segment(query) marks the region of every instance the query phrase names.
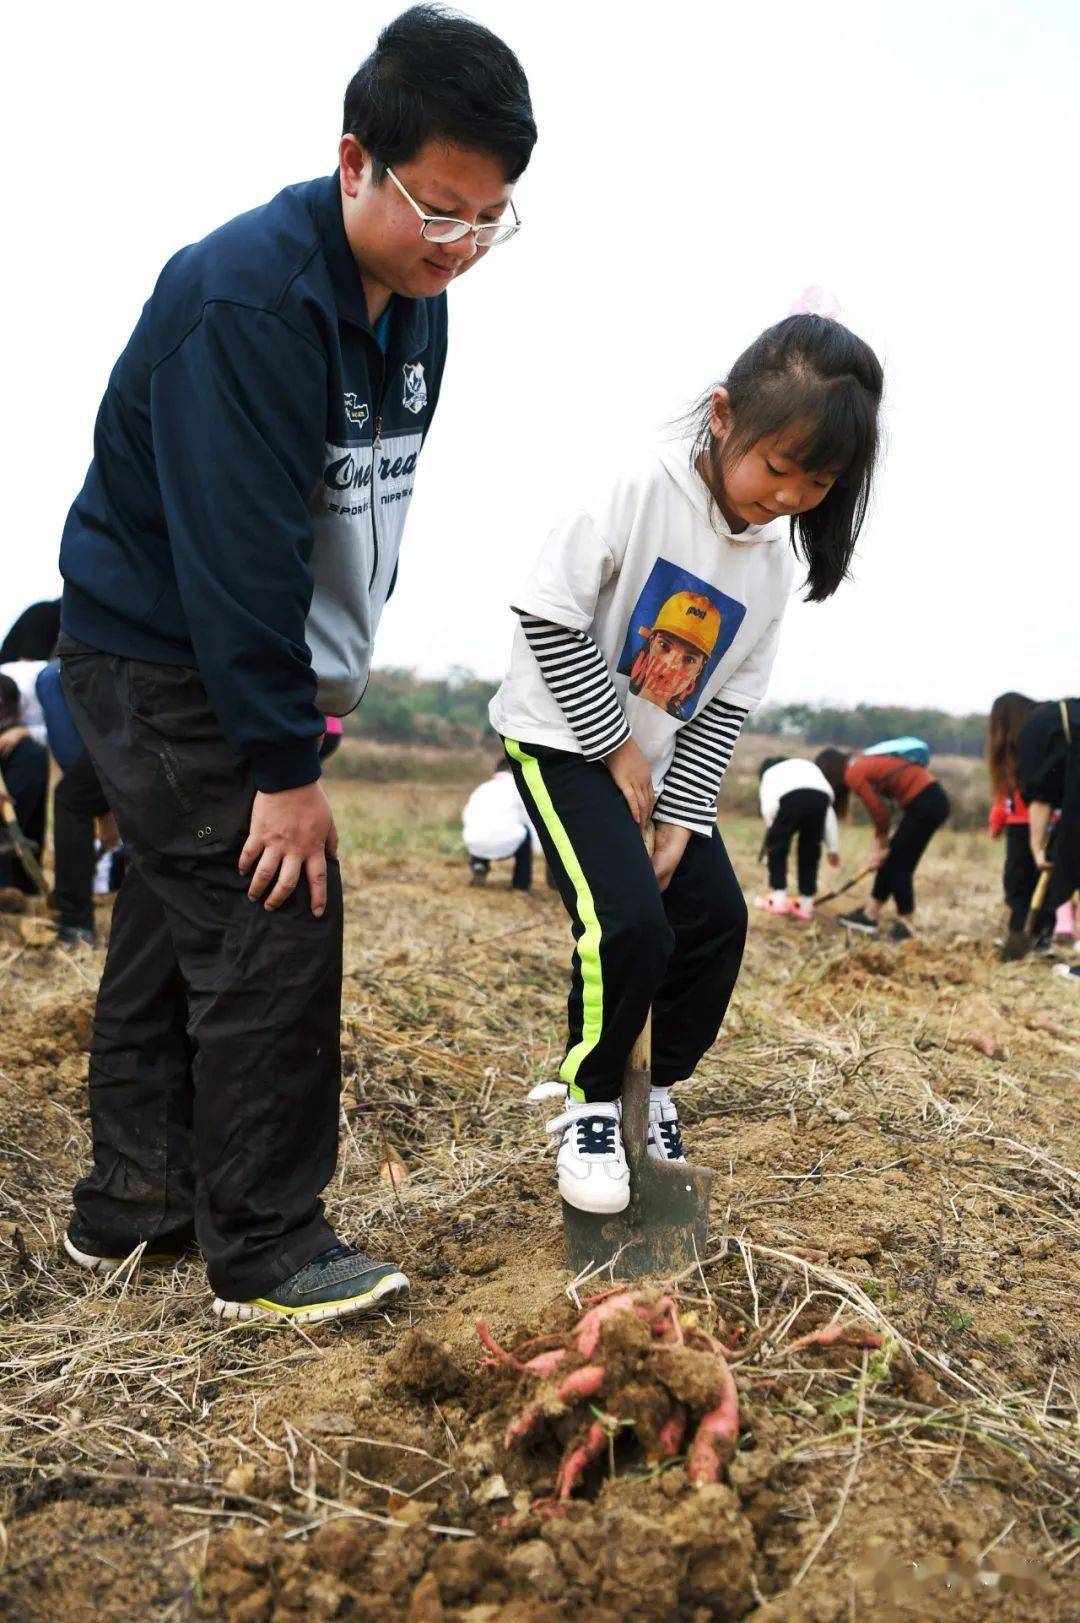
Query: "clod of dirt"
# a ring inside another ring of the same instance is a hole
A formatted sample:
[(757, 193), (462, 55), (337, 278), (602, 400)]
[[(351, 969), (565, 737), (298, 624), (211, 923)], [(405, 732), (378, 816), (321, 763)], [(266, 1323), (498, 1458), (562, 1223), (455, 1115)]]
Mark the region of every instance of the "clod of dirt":
[(319, 1565), (338, 1577), (347, 1577), (363, 1564), (367, 1547), (370, 1541), (356, 1524), (345, 1521), (328, 1523), (317, 1531), (311, 1541), (310, 1548), (313, 1556)]
[(422, 1331), (412, 1330), (384, 1362), (390, 1388), (405, 1395), (439, 1401), (457, 1396), (465, 1389), (467, 1378), (447, 1344), (433, 1339)]
[(695, 1349), (683, 1346), (657, 1348), (653, 1358), (653, 1371), (674, 1399), (685, 1403), (694, 1410), (708, 1410), (720, 1400), (720, 1378), (715, 1360)]

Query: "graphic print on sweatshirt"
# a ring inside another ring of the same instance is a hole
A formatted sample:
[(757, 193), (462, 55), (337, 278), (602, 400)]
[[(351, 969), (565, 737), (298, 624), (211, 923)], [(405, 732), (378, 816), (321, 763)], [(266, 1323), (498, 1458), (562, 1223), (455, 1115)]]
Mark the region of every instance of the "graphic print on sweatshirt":
[(711, 674), (733, 640), (746, 613), (745, 606), (685, 569), (661, 557), (654, 565), (633, 609), (617, 670), (629, 677), (629, 693), (649, 702), (681, 721), (691, 717)]

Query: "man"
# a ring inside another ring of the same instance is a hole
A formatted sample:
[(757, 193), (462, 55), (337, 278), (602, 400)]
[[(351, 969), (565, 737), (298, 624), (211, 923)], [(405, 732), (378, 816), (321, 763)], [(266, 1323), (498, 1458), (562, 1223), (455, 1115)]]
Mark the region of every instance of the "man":
[(409, 1288), (398, 1268), (343, 1245), (325, 1220), (319, 1196), (334, 1170), (337, 1144), (342, 905), (333, 816), (318, 777), (323, 718), (353, 709), (364, 691), (379, 614), (395, 583), (401, 533), (444, 368), (447, 285), (517, 228), (511, 194), (536, 141), (527, 83), (514, 54), (485, 28), (432, 6), (415, 6), (388, 26), (348, 87), (337, 174), (292, 188), (178, 254), (166, 267), (110, 380), (96, 423), (94, 459), (62, 542), (64, 690), (129, 852), (96, 1013), (90, 1072), (94, 1167), (76, 1189), (66, 1249), (76, 1262), (102, 1272), (143, 1242), (144, 1259), (173, 1257), (196, 1237), (222, 1317), (330, 1318), (386, 1302)]

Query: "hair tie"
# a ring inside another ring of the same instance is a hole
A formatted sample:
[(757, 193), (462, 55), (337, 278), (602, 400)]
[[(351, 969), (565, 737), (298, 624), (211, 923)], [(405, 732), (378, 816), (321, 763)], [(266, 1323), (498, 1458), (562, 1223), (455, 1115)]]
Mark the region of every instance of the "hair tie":
[(814, 315), (827, 319), (838, 320), (840, 312), (840, 304), (833, 294), (828, 293), (819, 286), (810, 286), (805, 288), (790, 308), (789, 315), (798, 315), (807, 314)]

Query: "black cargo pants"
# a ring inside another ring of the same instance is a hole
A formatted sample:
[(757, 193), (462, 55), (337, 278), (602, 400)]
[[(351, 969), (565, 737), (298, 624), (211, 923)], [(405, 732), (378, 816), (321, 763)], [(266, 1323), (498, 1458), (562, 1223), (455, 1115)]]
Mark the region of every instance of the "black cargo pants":
[(318, 1198), (335, 1169), (339, 1094), (342, 901), (338, 863), (328, 860), (328, 901), (322, 919), (313, 918), (305, 879), (276, 913), (250, 901), (237, 862), (247, 834), (255, 791), (249, 767), (235, 756), (220, 729), (197, 671), (107, 656), (64, 638), (61, 645), (63, 691), (121, 832), (129, 860), (115, 908), (106, 965), (99, 990), (90, 1063), (93, 1167), (75, 1189), (71, 1239), (83, 1248), (122, 1255), (143, 1240), (157, 1251), (198, 1239), (214, 1292), (235, 1301), (262, 1295), (336, 1241)]

